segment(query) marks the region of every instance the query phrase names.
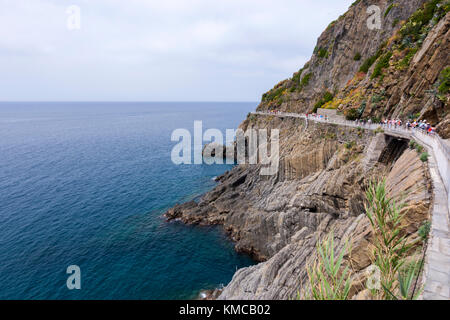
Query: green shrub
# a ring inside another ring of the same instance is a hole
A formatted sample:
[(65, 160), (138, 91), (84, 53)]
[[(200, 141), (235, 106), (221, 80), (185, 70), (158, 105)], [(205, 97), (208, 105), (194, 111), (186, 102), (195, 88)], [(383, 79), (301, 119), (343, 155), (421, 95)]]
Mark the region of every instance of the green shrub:
[(360, 106), (357, 110), (358, 114), (357, 117), (360, 118), (363, 114), (367, 105), (367, 101), (366, 100), (362, 101), (362, 102)]
[(352, 149), (356, 144), (356, 142), (354, 141), (349, 141), (351, 142), (346, 142), (344, 145), (346, 149)]
[(317, 248), (317, 259), (312, 266), (307, 268), (307, 272), (311, 291), (309, 298), (315, 300), (347, 300), (348, 298), (351, 287), (351, 279), (349, 266), (344, 267), (344, 255), (348, 252), (349, 245), (347, 242), (340, 252), (335, 252), (334, 238), (334, 234), (332, 231), (324, 241), (318, 241)]
[(422, 153), (423, 149), (423, 146), (420, 145), (416, 143), (416, 150), (418, 153)]
[(283, 86), (278, 87), (280, 88), (275, 88), (264, 94), (263, 93), (262, 100), (264, 102), (273, 101), (279, 99), (285, 89)]
[(409, 144), (409, 148), (411, 149), (415, 149), (416, 147), (416, 142), (414, 140), (410, 140)]
[(355, 120), (359, 118), (359, 113), (357, 109), (349, 109), (345, 111), (345, 116), (347, 120)]
[(254, 122), (252, 121), (256, 120), (256, 115), (251, 113), (248, 113), (247, 118), (250, 122)]
[(376, 60), (377, 58), (376, 56), (372, 56), (372, 57), (367, 58), (361, 66), (359, 70), (361, 72), (367, 73), (370, 68)]
[(424, 4), (424, 6), (423, 15), (421, 21), (422, 25), (428, 24), (430, 21), (439, 10), (439, 7), (441, 7), (441, 3), (445, 1), (446, 0), (431, 0)]
[(328, 91), (326, 91), (323, 95), (321, 99), (319, 99), (314, 106), (313, 111), (313, 113), (317, 112), (318, 108), (320, 108), (325, 104), (330, 101), (332, 101), (334, 97), (333, 94)]
[(395, 5), (394, 3), (393, 3), (389, 5), (384, 14), (385, 19), (386, 17), (393, 8)]
[(361, 66), (359, 70), (361, 72), (367, 73), (375, 61), (381, 56), (382, 52), (382, 47), (381, 47), (377, 50), (376, 54), (366, 59), (362, 65)]
[(328, 58), (329, 53), (327, 49), (325, 48), (320, 48), (319, 47), (318, 52), (317, 54), (319, 58)]
[(445, 2), (441, 8), (439, 8), (439, 11), (443, 11), (438, 13), (440, 14), (438, 15), (442, 15), (445, 16), (449, 11), (450, 13), (450, 1), (447, 0), (446, 3)]
[[(436, 22), (440, 20), (448, 11), (448, 0), (431, 0), (426, 2), (423, 7), (415, 12), (408, 20), (403, 26), (400, 30), (400, 34), (403, 40), (410, 39), (403, 42), (403, 46), (407, 46), (408, 42), (413, 43), (417, 41), (422, 37), (427, 34), (430, 29), (428, 25), (430, 21), (434, 18)], [(444, 5), (441, 4), (445, 1)]]
[(406, 55), (398, 64), (399, 68), (402, 69), (403, 69), (409, 66), (411, 60), (417, 52), (418, 50), (418, 48), (410, 48), (409, 50), (408, 48), (408, 52)]
[(440, 94), (446, 94), (449, 92), (450, 84), (450, 67), (448, 67), (443, 69), (440, 75), (439, 80), (440, 86), (439, 84), (438, 90)]
[(299, 84), (300, 83), (300, 79), (303, 71), (303, 68), (298, 71), (299, 72), (294, 73), (292, 79), (291, 79), (295, 84)]
[(354, 59), (353, 57), (354, 61), (360, 61), (362, 56), (361, 57), (361, 53), (359, 52), (357, 52), (354, 57)]
[(385, 99), (385, 94), (384, 92), (379, 94), (374, 94), (371, 99), (371, 102), (375, 104), (376, 104), (380, 102)]
[(423, 162), (427, 162), (429, 157), (429, 154), (427, 152), (423, 152), (420, 156), (420, 160)]
[(429, 235), (431, 228), (431, 222), (429, 221), (425, 221), (421, 226), (418, 231), (418, 233), (422, 240), (425, 241), (428, 239), (428, 235)]
[(327, 102), (332, 101), (334, 97), (333, 94), (328, 91), (326, 91), (323, 97), (324, 101)]
[(372, 76), (371, 74), (371, 79), (374, 79), (378, 77), (382, 74), (383, 69), (389, 67), (389, 62), (392, 56), (392, 51), (390, 51), (380, 57), (375, 67)]
[(302, 79), (300, 83), (300, 87), (302, 88), (308, 85), (310, 80), (312, 76), (312, 73), (309, 73), (305, 75)]

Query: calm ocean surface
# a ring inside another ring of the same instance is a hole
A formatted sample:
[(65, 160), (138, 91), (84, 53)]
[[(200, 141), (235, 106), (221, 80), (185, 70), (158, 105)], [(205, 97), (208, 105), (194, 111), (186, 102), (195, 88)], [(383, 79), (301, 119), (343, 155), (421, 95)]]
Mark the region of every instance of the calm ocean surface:
[[(172, 131), (177, 128), (185, 128), (193, 132), (193, 120), (203, 120), (203, 130), (210, 128), (236, 128), (248, 112), (255, 109), (257, 103), (0, 103), (0, 299), (168, 299), (195, 298), (200, 289), (211, 289), (229, 282), (236, 269), (253, 263), (247, 256), (238, 254), (220, 228), (187, 226), (177, 223), (167, 223), (161, 216), (164, 211), (178, 202), (190, 200), (215, 186), (213, 178), (228, 170), (230, 166), (189, 165), (175, 166), (170, 159), (170, 152), (175, 143), (170, 141)], [(66, 268), (73, 264), (81, 267), (81, 290), (68, 290)]]

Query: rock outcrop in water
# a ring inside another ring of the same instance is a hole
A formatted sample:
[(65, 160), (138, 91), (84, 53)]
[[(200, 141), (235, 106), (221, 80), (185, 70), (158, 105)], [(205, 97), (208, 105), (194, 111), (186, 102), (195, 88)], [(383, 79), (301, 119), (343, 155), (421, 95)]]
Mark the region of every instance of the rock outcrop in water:
[[(333, 232), (338, 250), (349, 240), (352, 249), (345, 258), (352, 271), (352, 299), (363, 299), (368, 297), (365, 285), (367, 267), (371, 264), (370, 243), (372, 232), (364, 209), (365, 191), (372, 178), (385, 178), (389, 195), (406, 203), (402, 211), (405, 215), (409, 242), (416, 240), (418, 227), (429, 218), (431, 200), (431, 186), (429, 181), (427, 164), (420, 161), (417, 152), (407, 148), (408, 141), (361, 129), (309, 122), (307, 129), (303, 118), (283, 118), (252, 114), (241, 125), (242, 129), (280, 129), (280, 168), (277, 175), (266, 177), (259, 175), (260, 166), (240, 165), (218, 178), (218, 187), (203, 196), (200, 201), (177, 205), (165, 214), (168, 219), (177, 219), (189, 224), (221, 224), (236, 244), (236, 250), (250, 254), (261, 263), (237, 271), (232, 280), (222, 291), (217, 299), (292, 299), (307, 286), (307, 265), (316, 258), (316, 242)], [(348, 115), (353, 113), (360, 117), (398, 117), (405, 120), (411, 115), (432, 121), (444, 138), (450, 136), (449, 93), (440, 91), (443, 71), (449, 66), (449, 32), (450, 18), (448, 1), (400, 0), (395, 1), (377, 0), (371, 1), (361, 0), (355, 2), (346, 14), (330, 25), (319, 39), (314, 55), (304, 68), (265, 94), (258, 110), (278, 110), (292, 112), (310, 112), (317, 106), (335, 108)], [(368, 30), (366, 8), (371, 5), (378, 5), (382, 10), (382, 30)], [(431, 18), (421, 16), (431, 10)], [(422, 24), (418, 30), (414, 29), (418, 20)]]

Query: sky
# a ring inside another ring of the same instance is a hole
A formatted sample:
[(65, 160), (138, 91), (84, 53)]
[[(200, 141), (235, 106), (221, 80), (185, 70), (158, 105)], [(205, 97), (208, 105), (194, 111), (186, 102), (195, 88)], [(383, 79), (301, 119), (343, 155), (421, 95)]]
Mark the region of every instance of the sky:
[(318, 37), (328, 24), (345, 12), (354, 0), (123, 0), (0, 0), (0, 101), (259, 101), (262, 94), (280, 81), (289, 77), (309, 60)]

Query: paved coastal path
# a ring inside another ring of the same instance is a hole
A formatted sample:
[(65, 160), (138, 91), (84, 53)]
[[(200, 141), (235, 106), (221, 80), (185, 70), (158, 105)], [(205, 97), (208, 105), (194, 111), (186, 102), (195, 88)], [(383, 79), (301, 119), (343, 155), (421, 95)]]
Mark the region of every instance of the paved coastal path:
[(401, 127), (396, 128), (378, 124), (361, 124), (353, 121), (349, 121), (332, 118), (326, 119), (303, 114), (289, 113), (283, 113), (253, 112), (252, 114), (278, 117), (282, 118), (289, 117), (305, 119), (306, 123), (310, 121), (334, 124), (342, 126), (357, 127), (370, 130), (383, 129), (385, 134), (390, 136), (409, 139), (413, 139), (422, 144), (430, 155), (428, 163), (433, 186), (433, 207), (431, 219), (431, 228), (428, 246), (426, 251), (423, 276), (424, 290), (421, 298), (428, 300), (439, 299), (450, 299), (450, 184), (450, 143), (442, 139), (437, 135), (430, 136), (418, 129), (408, 129)]

